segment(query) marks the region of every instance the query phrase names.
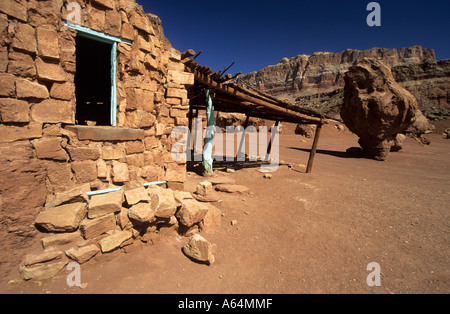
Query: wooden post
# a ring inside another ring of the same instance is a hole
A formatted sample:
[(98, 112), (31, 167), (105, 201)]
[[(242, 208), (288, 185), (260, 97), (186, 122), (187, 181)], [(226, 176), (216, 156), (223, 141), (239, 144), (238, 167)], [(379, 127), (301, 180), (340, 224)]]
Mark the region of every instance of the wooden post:
[[(235, 160), (238, 161), (240, 154), (242, 150), (242, 147), (245, 141), (246, 133), (246, 129), (248, 126), (250, 117), (248, 114), (244, 123), (243, 129), (244, 128), (242, 136), (240, 142), (239, 146), (237, 149)], [(245, 154), (245, 146), (244, 148), (244, 156)]]
[[(272, 147), (272, 135), (273, 135), (271, 132), (271, 137), (269, 142), (268, 145), (266, 153), (266, 159), (268, 159), (268, 157), (271, 153)], [(279, 125), (279, 121), (276, 121), (275, 125), (273, 126), (278, 127)]]
[(187, 149), (187, 153), (190, 155), (186, 157), (189, 158), (188, 161), (193, 161), (194, 159), (194, 150), (192, 146), (193, 140), (192, 141), (193, 131), (193, 109), (191, 104), (190, 106), (188, 115), (189, 123), (188, 127), (189, 129), (188, 138)]
[(319, 139), (320, 135), (321, 127), (322, 129), (322, 124), (317, 124), (313, 145), (311, 150), (307, 167), (306, 173), (311, 173), (313, 165), (314, 159), (317, 149)]

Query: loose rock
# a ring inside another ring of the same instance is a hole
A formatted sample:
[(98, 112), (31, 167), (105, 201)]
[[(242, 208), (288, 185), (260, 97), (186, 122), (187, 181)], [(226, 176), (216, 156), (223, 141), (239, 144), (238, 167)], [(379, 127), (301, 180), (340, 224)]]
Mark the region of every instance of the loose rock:
[(181, 204), (182, 200), (185, 199), (192, 199), (193, 197), (191, 193), (190, 192), (178, 191), (173, 191), (173, 194), (176, 201)]
[(86, 204), (82, 203), (74, 203), (46, 209), (39, 214), (35, 221), (36, 226), (44, 229), (49, 232), (73, 232), (78, 228), (81, 221), (86, 215)]
[(202, 222), (203, 222), (201, 226), (202, 232), (211, 233), (213, 233), (219, 231), (221, 227), (222, 223), (222, 214), (220, 210), (216, 207), (212, 205), (208, 204), (208, 211), (204, 218)]
[(85, 246), (80, 248), (73, 248), (69, 250), (65, 251), (65, 254), (71, 259), (79, 263), (80, 264), (82, 264), (88, 261), (100, 252), (100, 250), (96, 245), (92, 244), (92, 245)]
[(61, 193), (57, 193), (55, 199), (52, 200), (46, 203), (45, 207), (50, 208), (58, 206), (67, 203), (83, 202), (87, 202), (88, 200), (86, 192), (87, 192), (91, 191), (90, 184), (88, 183), (77, 187)]
[(195, 224), (203, 220), (205, 216), (208, 211), (208, 206), (195, 200), (191, 200), (187, 199), (182, 201), (181, 207), (176, 216), (181, 224), (187, 227), (190, 227)]
[(62, 253), (62, 252), (57, 250), (53, 248), (49, 248), (40, 254), (30, 254), (26, 255), (24, 262), (25, 267), (26, 266), (31, 266), (36, 264), (40, 264), (56, 260), (61, 259)]
[(196, 194), (200, 195), (201, 196), (206, 196), (212, 193), (213, 191), (213, 187), (211, 182), (207, 181), (203, 181), (198, 184), (196, 188)]
[(210, 195), (204, 196), (196, 194), (194, 194), (194, 198), (199, 201), (202, 202), (210, 203), (211, 202), (219, 202), (220, 200), (220, 198), (216, 195)]
[(393, 139), (393, 143), (391, 149), (391, 151), (395, 152), (399, 151), (403, 149), (403, 142), (405, 141), (406, 137), (404, 134), (397, 134)]
[(148, 190), (152, 200), (152, 206), (155, 210), (155, 216), (161, 218), (169, 218), (175, 215), (176, 211), (177, 211), (178, 205), (177, 201), (175, 200), (173, 191), (169, 189), (164, 189), (157, 186), (150, 186)]
[(48, 279), (53, 277), (61, 270), (67, 265), (67, 260), (61, 262), (51, 263), (47, 263), (42, 265), (29, 267), (23, 266), (19, 268), (20, 275), (22, 279), (27, 280), (35, 280), (35, 281)]
[(204, 238), (198, 234), (194, 234), (189, 240), (189, 241), (182, 249), (185, 254), (196, 261), (206, 263), (209, 265), (213, 263), (215, 260), (213, 253), (213, 246)]
[(89, 205), (88, 218), (92, 219), (107, 215), (116, 212), (120, 212), (122, 208), (122, 204), (124, 200), (123, 197), (123, 191), (120, 190), (106, 194), (92, 196), (91, 201), (90, 199)]
[(134, 205), (140, 202), (151, 202), (151, 198), (147, 190), (143, 187), (139, 188), (130, 190), (124, 192), (125, 198), (128, 204), (130, 205)]
[(218, 178), (213, 178), (209, 179), (209, 181), (213, 186), (217, 185), (228, 184), (232, 184), (232, 185), (236, 183), (234, 179), (227, 177), (216, 177)]
[(79, 232), (74, 232), (72, 233), (66, 233), (50, 235), (44, 238), (42, 238), (41, 242), (44, 249), (48, 248), (52, 246), (60, 246), (76, 242), (80, 240), (82, 240), (82, 238)]
[(100, 248), (102, 252), (103, 253), (107, 253), (112, 251), (118, 248), (126, 241), (132, 238), (132, 232), (130, 231), (125, 230), (123, 231), (117, 232), (114, 234), (99, 241)]
[(116, 227), (116, 220), (114, 214), (110, 214), (96, 219), (85, 219), (80, 225), (80, 230), (82, 235), (84, 239), (88, 240), (99, 236), (112, 230)]
[(220, 184), (215, 187), (216, 190), (221, 192), (232, 193), (236, 193), (240, 194), (247, 193), (249, 190), (249, 188), (245, 186), (239, 185), (224, 184)]
[(152, 208), (151, 204), (147, 203), (139, 203), (135, 205), (128, 209), (128, 217), (132, 220), (137, 221), (141, 223), (148, 223), (152, 221), (155, 216), (155, 212)]

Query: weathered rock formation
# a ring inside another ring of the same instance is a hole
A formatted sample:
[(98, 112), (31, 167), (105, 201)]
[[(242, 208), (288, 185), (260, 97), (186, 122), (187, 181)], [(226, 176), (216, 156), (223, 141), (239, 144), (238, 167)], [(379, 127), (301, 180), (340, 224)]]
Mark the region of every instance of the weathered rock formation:
[(349, 49), (336, 54), (330, 53), (315, 53), (310, 56), (302, 55), (289, 59), (285, 58), (279, 64), (266, 67), (257, 72), (242, 75), (241, 79), (263, 91), (281, 98), (287, 98), (303, 108), (310, 109), (332, 119), (340, 120), (340, 109), (343, 100), (344, 74), (350, 67), (365, 57), (374, 58), (389, 66), (396, 81), (414, 95), (418, 101), (419, 108), (428, 120), (435, 120), (450, 119), (450, 60), (435, 61), (433, 49), (424, 49), (418, 46), (408, 48), (392, 49), (373, 48), (365, 51), (353, 50)]
[(401, 65), (393, 67), (392, 72), (397, 82), (415, 96), (419, 104), (419, 108), (428, 119), (433, 120), (437, 120), (450, 119), (450, 60), (443, 60), (435, 62), (427, 62), (405, 66)]
[(374, 48), (362, 51), (353, 49), (348, 49), (339, 53), (323, 52), (317, 52), (310, 55), (300, 55), (290, 59), (285, 58), (275, 65), (268, 66), (256, 72), (249, 73), (239, 77), (254, 87), (262, 91), (280, 98), (286, 98), (292, 100), (302, 95), (314, 94), (321, 92), (327, 92), (344, 87), (344, 73), (352, 66), (364, 58), (373, 58), (378, 60), (389, 66), (416, 64), (428, 61), (432, 62), (436, 60), (434, 50), (430, 49), (425, 49), (419, 46), (395, 49), (379, 48)]
[[(395, 80), (417, 98), (419, 107), (426, 119), (432, 120), (443, 120), (450, 119), (450, 60), (443, 60), (435, 62), (426, 62), (419, 64), (395, 66), (391, 68)], [(330, 92), (325, 92), (309, 95), (300, 96), (296, 98), (296, 104), (302, 107), (318, 112), (331, 119), (340, 120), (340, 110), (343, 100), (344, 92), (344, 88), (339, 88)]]
[(364, 151), (371, 157), (380, 160), (385, 160), (392, 145), (392, 138), (398, 134), (405, 131), (408, 127), (414, 123), (417, 109), (417, 102), (413, 95), (396, 83), (389, 68), (380, 62), (373, 59), (364, 59), (355, 66), (351, 67), (345, 75), (344, 103), (341, 109), (341, 116), (348, 129), (360, 137), (359, 142)]

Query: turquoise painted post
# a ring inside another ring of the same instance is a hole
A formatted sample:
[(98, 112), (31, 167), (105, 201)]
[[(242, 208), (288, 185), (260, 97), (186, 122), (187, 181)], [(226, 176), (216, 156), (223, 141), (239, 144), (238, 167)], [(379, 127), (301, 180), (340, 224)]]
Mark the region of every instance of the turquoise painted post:
[(205, 137), (204, 139), (203, 158), (202, 164), (203, 168), (203, 176), (209, 176), (213, 175), (213, 164), (212, 153), (214, 134), (215, 122), (213, 100), (212, 102), (211, 92), (208, 88), (206, 91), (207, 108), (206, 109), (207, 125)]
[(110, 110), (111, 110), (110, 114), (111, 126), (116, 126), (117, 106), (117, 98), (116, 93), (117, 86), (116, 79), (117, 75), (116, 70), (117, 44), (115, 41), (112, 45), (111, 50), (111, 106)]

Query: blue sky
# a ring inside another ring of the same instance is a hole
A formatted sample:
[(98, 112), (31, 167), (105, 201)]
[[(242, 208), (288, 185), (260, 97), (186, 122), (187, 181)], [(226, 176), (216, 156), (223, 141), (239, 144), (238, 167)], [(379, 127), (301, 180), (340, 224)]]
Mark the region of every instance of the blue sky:
[(210, 66), (213, 70), (218, 71), (236, 61), (229, 73), (256, 71), (268, 65), (278, 63), (282, 58), (322, 51), (340, 52), (348, 48), (364, 50), (374, 47), (397, 48), (417, 45), (434, 49), (438, 60), (450, 59), (450, 0), (429, 0), (425, 1), (411, 0), (393, 0), (377, 1), (381, 7), (381, 27), (369, 27), (366, 23), (367, 15), (371, 12), (366, 10), (367, 5), (372, 0), (294, 0), (265, 0), (253, 1), (249, 0), (205, 1), (136, 0), (147, 12), (155, 14), (161, 18), (166, 36), (175, 48), (181, 51), (192, 49), (203, 52), (197, 61), (201, 64)]

